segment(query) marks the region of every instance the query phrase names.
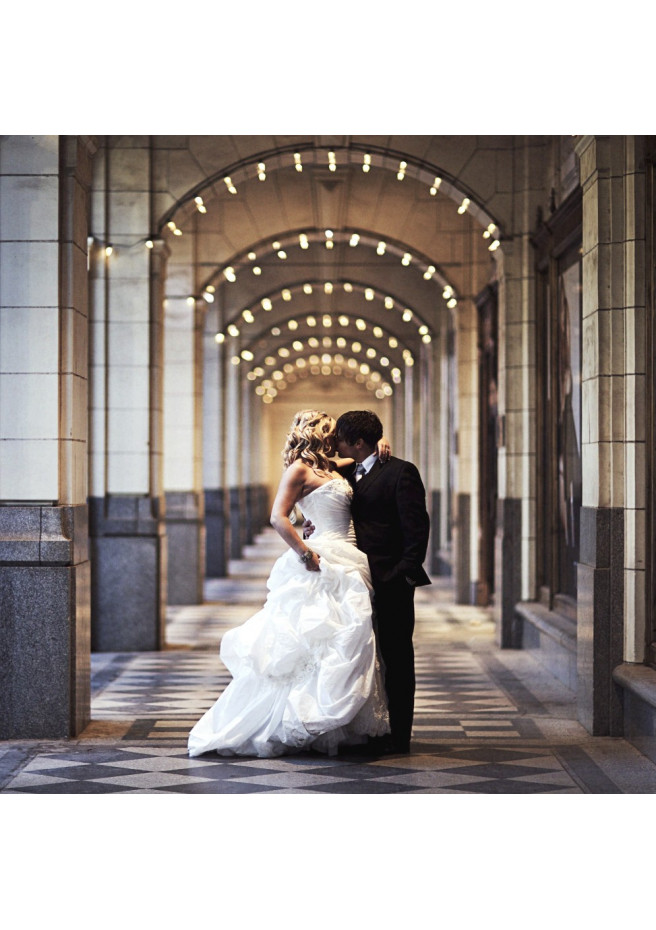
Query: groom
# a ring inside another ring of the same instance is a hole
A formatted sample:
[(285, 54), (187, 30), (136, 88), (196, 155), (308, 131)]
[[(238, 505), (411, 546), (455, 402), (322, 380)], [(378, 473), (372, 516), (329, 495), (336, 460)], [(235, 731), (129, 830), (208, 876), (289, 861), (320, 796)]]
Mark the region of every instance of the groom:
[(415, 679), (413, 641), (415, 587), (432, 583), (422, 566), (426, 555), (430, 523), (425, 501), (425, 490), (416, 465), (392, 456), (384, 464), (378, 459), (376, 446), (383, 433), (382, 422), (372, 411), (349, 411), (338, 418), (336, 428), (336, 445), (340, 456), (353, 458), (356, 464), (347, 476), (354, 487), (352, 512), (358, 547), (367, 554), (372, 576), (378, 642), (385, 669), (385, 683), (390, 717), (391, 737), (384, 751), (395, 753), (409, 753), (414, 705)]

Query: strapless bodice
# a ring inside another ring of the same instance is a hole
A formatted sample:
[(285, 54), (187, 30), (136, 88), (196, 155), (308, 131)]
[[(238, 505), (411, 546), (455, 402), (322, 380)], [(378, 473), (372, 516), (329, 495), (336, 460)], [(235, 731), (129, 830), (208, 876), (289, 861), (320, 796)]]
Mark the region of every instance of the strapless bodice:
[(351, 503), (353, 492), (351, 485), (345, 479), (337, 478), (325, 483), (311, 492), (297, 503), (305, 517), (310, 519), (316, 528), (312, 536), (315, 540), (320, 536), (333, 536), (355, 545), (355, 535), (351, 518)]

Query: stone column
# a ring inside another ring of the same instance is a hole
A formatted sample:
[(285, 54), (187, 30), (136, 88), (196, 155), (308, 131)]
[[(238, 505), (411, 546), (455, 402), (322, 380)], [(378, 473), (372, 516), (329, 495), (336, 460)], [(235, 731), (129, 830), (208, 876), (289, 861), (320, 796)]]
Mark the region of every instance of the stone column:
[(224, 442), (226, 451), (225, 470), (226, 486), (228, 490), (229, 524), (229, 559), (240, 559), (242, 554), (242, 523), (244, 510), (242, 466), (242, 450), (241, 435), (242, 431), (241, 410), (240, 364), (239, 359), (240, 346), (239, 337), (229, 337), (226, 344), (226, 414), (225, 423), (226, 429)]
[(221, 330), (219, 313), (211, 306), (207, 316), (204, 344), (203, 461), (203, 474), (206, 544), (205, 549), (205, 573), (208, 578), (226, 577), (228, 568), (228, 544), (225, 485), (224, 477), (225, 469), (224, 439), (225, 421), (225, 345), (216, 343), (215, 334)]
[(496, 252), (499, 276), (499, 354), (498, 361), (499, 383), (500, 448), (498, 453), (499, 511), (500, 534), (497, 538), (495, 565), (496, 608), (498, 623), (498, 642), (502, 647), (515, 648), (521, 646), (521, 628), (515, 615), (515, 606), (519, 601), (533, 599), (535, 568), (535, 357), (535, 327), (530, 244), (527, 236), (518, 236)]
[(87, 541), (87, 228), (86, 221), (94, 141), (84, 137), (5, 136), (0, 138), (0, 404), (0, 441), (2, 448), (0, 488), (0, 739), (64, 738), (78, 735), (90, 719), (89, 567)]
[(454, 567), (456, 602), (463, 604), (477, 603), (478, 551), (478, 330), (476, 305), (470, 299), (459, 302), (456, 318), (456, 342), (458, 405), (457, 428), (457, 445), (455, 562)]
[(257, 529), (257, 493), (254, 476), (255, 472), (254, 456), (258, 454), (254, 445), (253, 424), (253, 402), (254, 398), (252, 386), (243, 376), (241, 382), (241, 418), (242, 474), (244, 514), (242, 520), (242, 545), (249, 545), (253, 542)]
[(434, 392), (433, 379), (433, 357), (435, 342), (428, 344), (422, 344), (420, 353), (418, 412), (418, 425), (419, 429), (418, 444), (419, 452), (417, 465), (425, 483), (430, 500), (430, 489), (433, 485), (436, 444), (435, 439), (436, 434), (434, 418), (433, 396)]
[(440, 313), (438, 320), (438, 337), (433, 343), (433, 361), (432, 398), (434, 442), (433, 460), (431, 464), (432, 474), (432, 485), (431, 552), (430, 573), (437, 575), (450, 575), (452, 570), (450, 556), (447, 550), (450, 538), (449, 518), (450, 506), (449, 458), (451, 443), (451, 431), (449, 411), (449, 381), (450, 311), (445, 310)]
[(166, 596), (166, 548), (163, 483), (163, 300), (168, 247), (159, 241), (150, 239), (152, 219), (150, 156), (147, 137), (123, 137), (101, 152), (94, 191), (92, 223), (98, 269), (93, 279), (91, 380), (93, 393), (92, 428), (94, 439), (92, 463), (93, 480), (89, 502), (93, 616), (92, 643), (94, 651), (139, 651), (163, 648)]
[(613, 685), (612, 672), (624, 659), (628, 662), (645, 661), (645, 613), (644, 590), (645, 563), (644, 354), (644, 172), (635, 137), (583, 137), (577, 142), (583, 193), (583, 329), (582, 422), (583, 499), (581, 513), (581, 550), (578, 568), (578, 718), (593, 735), (622, 735), (622, 708), (618, 689)]
[(514, 231), (494, 253), (499, 284), (498, 397), (499, 428), (498, 473), (498, 516), (495, 549), (495, 606), (498, 644), (505, 649), (521, 647), (521, 621), (516, 617), (515, 607), (521, 600), (533, 600), (536, 595), (536, 433), (536, 378), (534, 256), (530, 233), (541, 196), (543, 158), (540, 137), (522, 142), (517, 154), (514, 183), (516, 195)]
[(166, 521), (168, 564), (168, 604), (197, 604), (203, 602), (204, 550), (204, 500), (202, 484), (202, 348), (205, 300), (191, 297), (187, 299), (167, 299), (165, 315), (164, 406), (164, 483), (166, 498)]
[(427, 560), (427, 570), (434, 574), (438, 563), (441, 535), (441, 499), (440, 495), (441, 469), (440, 426), (441, 422), (440, 383), (439, 375), (440, 367), (440, 334), (438, 330), (432, 342), (422, 348), (422, 375), (420, 408), (421, 418), (421, 443), (420, 470), (426, 487), (427, 505), (431, 518), (431, 527)]
[(256, 493), (256, 533), (269, 524), (270, 516), (270, 507), (268, 491), (265, 480), (268, 452), (265, 443), (263, 412), (265, 406), (255, 394), (251, 388), (251, 400), (252, 468), (252, 478), (255, 483)]
[(403, 436), (404, 446), (404, 457), (408, 460), (415, 462), (414, 445), (414, 364), (409, 366), (406, 362), (405, 366), (403, 387), (404, 393), (404, 432)]

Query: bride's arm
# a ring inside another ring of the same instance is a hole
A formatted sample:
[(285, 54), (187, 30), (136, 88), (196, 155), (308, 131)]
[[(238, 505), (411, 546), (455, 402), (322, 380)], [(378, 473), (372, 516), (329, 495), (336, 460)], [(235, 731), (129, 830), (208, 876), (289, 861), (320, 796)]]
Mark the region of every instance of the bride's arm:
[(289, 514), (294, 506), (303, 495), (308, 467), (301, 462), (297, 460), (284, 471), (273, 505), (270, 520), (271, 524), (281, 537), (300, 557), (308, 551), (312, 553), (305, 563), (306, 568), (311, 571), (320, 571), (319, 556), (310, 549), (299, 536), (289, 518)]

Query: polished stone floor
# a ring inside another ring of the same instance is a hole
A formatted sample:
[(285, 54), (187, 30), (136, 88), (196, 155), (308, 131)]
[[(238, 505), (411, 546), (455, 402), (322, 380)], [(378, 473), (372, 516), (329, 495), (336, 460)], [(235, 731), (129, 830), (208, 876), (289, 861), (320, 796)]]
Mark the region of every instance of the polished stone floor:
[(204, 605), (169, 608), (166, 649), (158, 653), (93, 655), (92, 662), (92, 722), (79, 738), (66, 741), (16, 741), (0, 744), (0, 790), (5, 794), (347, 794), (351, 795), (428, 794), (475, 795), (636, 794), (656, 792), (656, 766), (624, 739), (591, 738), (576, 720), (573, 694), (543, 669), (529, 653), (496, 649), (492, 620), (486, 609), (454, 605), (449, 584), (443, 578), (417, 591), (416, 661), (418, 686), (411, 755), (371, 759), (355, 755), (327, 757), (306, 753), (271, 760), (219, 758), (210, 754), (191, 760), (186, 753), (186, 733), (230, 679), (217, 654), (222, 633), (257, 610), (266, 594), (265, 579), (282, 543), (267, 529), (231, 568), (230, 578), (207, 581)]

